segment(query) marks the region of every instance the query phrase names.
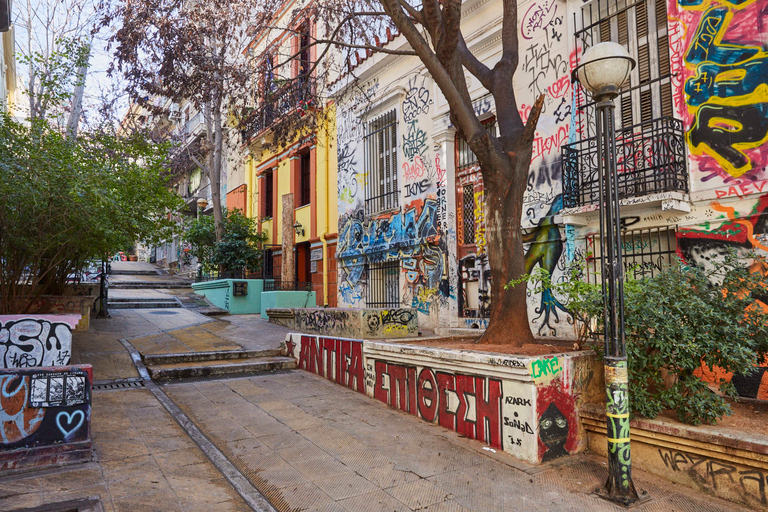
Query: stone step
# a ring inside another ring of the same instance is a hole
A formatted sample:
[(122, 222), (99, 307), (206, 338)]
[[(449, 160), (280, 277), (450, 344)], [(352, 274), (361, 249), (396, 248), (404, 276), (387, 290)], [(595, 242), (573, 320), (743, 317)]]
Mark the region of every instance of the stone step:
[(157, 300), (153, 301), (137, 301), (113, 302), (111, 299), (108, 303), (108, 309), (146, 309), (169, 308), (181, 308), (182, 306), (179, 302), (174, 300), (172, 301)]
[(280, 349), (262, 350), (252, 350), (242, 349), (240, 350), (228, 350), (189, 352), (181, 353), (155, 354), (149, 354), (143, 355), (143, 360), (146, 366), (207, 361), (217, 361), (239, 359), (248, 359), (264, 357), (272, 357), (280, 355)]
[(146, 366), (151, 378), (156, 381), (166, 381), (176, 379), (195, 378), (218, 375), (228, 375), (250, 373), (256, 373), (292, 369), (296, 368), (296, 360), (289, 357), (266, 357), (244, 358), (228, 360), (217, 360), (201, 361), (192, 363), (186, 362)]
[(118, 302), (167, 302), (178, 303), (177, 299), (173, 297), (109, 297), (109, 303)]
[(137, 282), (114, 282), (109, 284), (110, 289), (168, 289), (173, 288), (182, 289), (191, 287), (191, 282), (179, 281), (141, 281)]
[(150, 275), (154, 276), (161, 275), (161, 272), (156, 270), (120, 270), (112, 269), (109, 273), (109, 275)]

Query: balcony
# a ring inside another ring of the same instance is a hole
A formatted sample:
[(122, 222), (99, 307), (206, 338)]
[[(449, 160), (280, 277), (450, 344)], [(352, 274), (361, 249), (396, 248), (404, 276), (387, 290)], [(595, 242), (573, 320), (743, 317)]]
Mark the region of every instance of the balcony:
[(242, 135), (245, 140), (260, 134), (282, 118), (293, 113), (303, 115), (303, 111), (311, 106), (313, 102), (310, 87), (306, 80), (295, 80), (289, 84), (267, 93), (260, 99), (259, 106), (251, 113), (249, 118), (245, 120)]
[[(622, 201), (669, 192), (688, 193), (689, 187), (686, 163), (685, 142), (682, 122), (670, 117), (662, 117), (616, 131), (616, 165), (619, 177), (619, 196)], [(599, 204), (598, 148), (596, 138), (592, 137), (562, 146), (564, 208), (582, 208)]]

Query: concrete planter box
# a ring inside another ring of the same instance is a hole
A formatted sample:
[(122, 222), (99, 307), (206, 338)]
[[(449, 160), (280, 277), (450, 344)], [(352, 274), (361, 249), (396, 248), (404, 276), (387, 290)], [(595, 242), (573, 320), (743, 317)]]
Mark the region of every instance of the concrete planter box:
[[(96, 291), (96, 295), (91, 295), (91, 286), (83, 292), (89, 295), (72, 295), (66, 294), (62, 296), (43, 296), (39, 297), (30, 313), (34, 315), (79, 315), (79, 322), (72, 328), (76, 332), (88, 332), (90, 324), (90, 319), (91, 313), (94, 303), (98, 298), (98, 286), (94, 286)], [(75, 293), (74, 289), (68, 289), (67, 292)]]
[(0, 368), (30, 368), (46, 366), (64, 366), (70, 363), (72, 351), (72, 332), (82, 318), (79, 314), (60, 315), (52, 314), (26, 314), (24, 315), (0, 315)]
[(19, 471), (91, 460), (91, 440), (90, 433), (92, 368), (89, 364), (72, 366), (25, 369), (0, 369), (0, 387), (3, 391), (0, 400), (0, 475)]
[[(223, 279), (192, 284), (193, 291), (198, 294), (204, 296), (214, 305), (220, 308), (228, 310), (230, 314), (260, 314), (262, 309), (261, 298), (265, 282), (261, 279)], [(246, 295), (239, 295), (243, 287), (245, 282)], [(238, 289), (238, 295), (234, 295), (236, 285)]]
[[(663, 478), (710, 494), (724, 499), (743, 504), (754, 510), (768, 511), (768, 435), (757, 435), (716, 427), (686, 425), (663, 418), (651, 419), (637, 418), (630, 421), (631, 456), (634, 467), (653, 473)], [(590, 404), (582, 408), (580, 413), (587, 435), (588, 447), (592, 451), (607, 457), (606, 424), (604, 404)]]
[(596, 369), (595, 355), (591, 350), (540, 356), (519, 356), (437, 348), (356, 339), (334, 338), (300, 334), (288, 334), (285, 343), (286, 354), (297, 359), (299, 368), (312, 372), (406, 412), (502, 450), (520, 459), (533, 463), (545, 462), (558, 457), (582, 451), (586, 448), (586, 437), (579, 421), (579, 412), (583, 404), (603, 396), (603, 384)]
[(267, 311), (271, 321), (303, 333), (320, 334), (357, 339), (382, 339), (412, 337), (418, 335), (418, 317), (416, 309), (408, 308), (370, 308), (366, 309), (356, 308), (292, 308), (273, 312)]
[(316, 305), (316, 293), (313, 291), (271, 291), (267, 292), (263, 292), (261, 298), (261, 317), (266, 320), (270, 318), (268, 310), (275, 309), (314, 308)]

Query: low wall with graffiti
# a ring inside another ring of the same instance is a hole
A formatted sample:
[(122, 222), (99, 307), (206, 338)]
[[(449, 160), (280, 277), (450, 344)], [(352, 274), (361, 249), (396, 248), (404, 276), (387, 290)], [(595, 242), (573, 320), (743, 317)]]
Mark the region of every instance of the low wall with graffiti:
[(396, 308), (392, 309), (380, 308), (297, 308), (292, 310), (290, 316), (286, 310), (281, 310), (279, 315), (274, 315), (267, 311), (271, 321), (299, 331), (303, 333), (352, 338), (368, 338), (379, 339), (410, 337), (418, 335), (418, 318), (416, 309), (406, 308)]
[(90, 459), (90, 431), (92, 368), (89, 364), (59, 367), (46, 367), (26, 369), (0, 369), (0, 472), (53, 464), (60, 464), (81, 461)]
[(61, 315), (0, 315), (0, 368), (25, 368), (49, 366), (61, 366), (70, 364), (72, 350), (72, 332), (82, 318), (79, 314)]
[(585, 450), (586, 439), (579, 421), (579, 410), (588, 400), (598, 400), (603, 392), (593, 352), (584, 351), (542, 356), (515, 356), (354, 339), (349, 339), (289, 333), (286, 339), (286, 354), (297, 359), (299, 368), (319, 375), (427, 421), (447, 428), (533, 463), (545, 462)]
[[(671, 481), (732, 501), (744, 504), (753, 510), (768, 511), (768, 436), (752, 434), (715, 427), (686, 425), (663, 418), (649, 419), (637, 418), (630, 421), (631, 459), (634, 467), (653, 473)], [(581, 418), (587, 433), (588, 447), (592, 451), (605, 456), (607, 450), (605, 409), (602, 404), (589, 404), (581, 409)]]

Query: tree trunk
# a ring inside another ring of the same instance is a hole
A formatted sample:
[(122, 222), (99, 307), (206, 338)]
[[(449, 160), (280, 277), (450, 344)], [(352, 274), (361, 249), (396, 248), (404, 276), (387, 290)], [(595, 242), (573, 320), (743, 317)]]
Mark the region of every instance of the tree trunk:
[[(483, 343), (519, 346), (534, 341), (528, 318), (526, 287), (524, 283), (505, 289), (505, 285), (513, 279), (517, 279), (525, 273), (525, 262), (521, 226), (523, 187), (516, 183), (506, 184), (502, 183), (483, 168), (484, 192), (484, 205), (486, 224), (487, 251), (491, 272), (491, 312), (488, 327), (479, 342)], [(524, 165), (527, 176), (527, 162), (531, 159), (523, 157), (513, 159), (512, 165)], [(495, 175), (511, 175), (496, 169)]]
[(221, 242), (224, 232), (223, 216), (221, 202), (221, 185), (223, 132), (222, 127), (221, 101), (219, 100), (213, 107), (212, 111), (214, 135), (213, 153), (210, 168), (210, 178), (211, 196), (213, 204), (213, 213), (216, 237), (217, 242)]

